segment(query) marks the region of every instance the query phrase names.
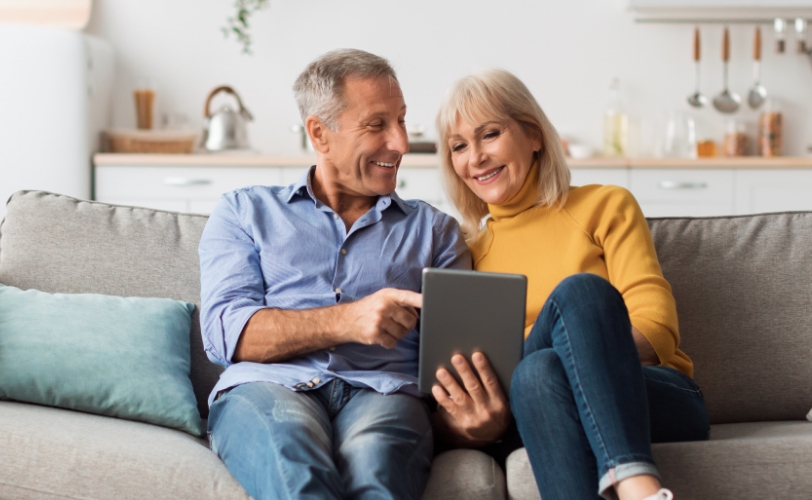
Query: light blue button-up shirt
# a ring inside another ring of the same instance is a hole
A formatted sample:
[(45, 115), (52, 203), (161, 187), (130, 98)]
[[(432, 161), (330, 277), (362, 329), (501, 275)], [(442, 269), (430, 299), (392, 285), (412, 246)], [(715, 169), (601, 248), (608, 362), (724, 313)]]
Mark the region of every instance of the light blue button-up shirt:
[(210, 405), (217, 392), (247, 382), (264, 381), (278, 383), (294, 390), (317, 388), (337, 377), (355, 386), (368, 387), (386, 395), (400, 390), (417, 396), (418, 332), (414, 329), (392, 349), (355, 343), (342, 344), (276, 363), (231, 362), (243, 328), (252, 315), (262, 308), (309, 309), (356, 301), (383, 288), (396, 288), (420, 292), (423, 267), (471, 269), (471, 257), (455, 219), (421, 201), (403, 201), (395, 194), (379, 197), (375, 205), (347, 231), (342, 219), (314, 196), (310, 181), (313, 167), (295, 183), (286, 187), (254, 186), (226, 193), (209, 218), (199, 245), (201, 272), (201, 326), (204, 346), (210, 361), (226, 366), (209, 399)]

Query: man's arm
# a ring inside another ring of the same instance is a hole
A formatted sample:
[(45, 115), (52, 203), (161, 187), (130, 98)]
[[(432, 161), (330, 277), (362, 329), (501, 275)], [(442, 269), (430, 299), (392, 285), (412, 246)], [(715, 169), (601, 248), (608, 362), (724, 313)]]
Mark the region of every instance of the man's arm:
[(301, 311), (273, 309), (263, 309), (255, 313), (248, 321), (238, 341), (233, 361), (248, 361), (264, 363), (281, 361), (317, 350), (349, 342), (354, 342), (371, 345), (375, 344), (391, 349), (415, 327), (418, 316), (416, 310), (422, 303), (421, 295), (412, 291), (389, 288), (381, 290), (360, 300), (351, 303)]
[(229, 193), (212, 213), (202, 236), (199, 248), (201, 268), (201, 326), (205, 350), (212, 361), (225, 366), (238, 361), (271, 362), (279, 361), (347, 342), (381, 345), (390, 349), (415, 326), (417, 317), (416, 308), (420, 308), (422, 299), (418, 293), (404, 290), (385, 289), (353, 303), (307, 310), (283, 310), (266, 308), (265, 287), (258, 250), (252, 237), (240, 217), (245, 204), (252, 203), (243, 192)]

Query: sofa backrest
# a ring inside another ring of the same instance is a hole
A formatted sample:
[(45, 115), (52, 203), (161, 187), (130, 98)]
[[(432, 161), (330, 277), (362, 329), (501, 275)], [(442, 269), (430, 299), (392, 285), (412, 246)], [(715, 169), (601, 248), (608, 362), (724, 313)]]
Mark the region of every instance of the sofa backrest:
[[(694, 360), (696, 381), (703, 387), (712, 423), (770, 420), (803, 419), (812, 404), (812, 213), (786, 213), (735, 217), (649, 219), (649, 223), (665, 277), (671, 282), (677, 305), (683, 350)], [(0, 227), (0, 283), (27, 289), (31, 288), (53, 293), (99, 293), (124, 296), (166, 297), (200, 304), (198, 245), (207, 217), (82, 201), (45, 192), (26, 191), (15, 194), (8, 203), (6, 219)], [(196, 310), (191, 335), (191, 376), (202, 417), (208, 414), (206, 399), (222, 370), (207, 359), (203, 350)]]
[(799, 212), (727, 217), (650, 219), (649, 223), (664, 275), (671, 284), (676, 301), (683, 349), (694, 361), (696, 380), (703, 390), (712, 423), (802, 419), (812, 406), (812, 213)]
[[(81, 201), (65, 196), (37, 191), (22, 191), (13, 195), (7, 205), (7, 213), (0, 230), (0, 283), (26, 289), (36, 289), (51, 293), (96, 293), (123, 296), (158, 297), (169, 298), (200, 304), (199, 262), (197, 248), (207, 217)], [(206, 419), (208, 413), (207, 398), (222, 370), (207, 359), (203, 349), (199, 325), (199, 311), (195, 310), (191, 335), (191, 377), (201, 416)]]

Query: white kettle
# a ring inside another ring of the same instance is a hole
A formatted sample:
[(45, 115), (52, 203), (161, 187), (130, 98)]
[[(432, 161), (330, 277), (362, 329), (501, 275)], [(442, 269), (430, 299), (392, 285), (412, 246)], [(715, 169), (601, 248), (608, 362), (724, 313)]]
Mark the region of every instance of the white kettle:
[[(248, 141), (246, 123), (253, 120), (251, 113), (244, 107), (238, 94), (229, 86), (220, 86), (211, 91), (206, 100), (204, 112), (205, 119), (202, 140), (203, 147), (209, 151), (238, 150), (250, 148)], [(215, 95), (222, 92), (230, 93), (236, 100), (240, 109), (236, 110), (227, 105), (223, 105), (217, 112), (211, 114), (210, 105)]]

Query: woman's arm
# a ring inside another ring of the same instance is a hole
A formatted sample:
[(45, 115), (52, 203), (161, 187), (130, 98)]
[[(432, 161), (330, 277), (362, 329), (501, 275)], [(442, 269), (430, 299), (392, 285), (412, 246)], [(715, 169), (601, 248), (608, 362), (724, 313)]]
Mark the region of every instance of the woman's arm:
[(632, 333), (643, 364), (664, 364), (672, 360), (679, 344), (679, 338), (676, 306), (669, 283), (664, 278), (646, 219), (632, 194), (625, 189), (613, 186), (603, 186), (597, 194), (598, 204), (590, 204), (591, 213), (578, 214), (576, 218), (584, 221), (596, 244), (602, 248), (610, 282), (623, 296), (633, 327)]

